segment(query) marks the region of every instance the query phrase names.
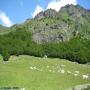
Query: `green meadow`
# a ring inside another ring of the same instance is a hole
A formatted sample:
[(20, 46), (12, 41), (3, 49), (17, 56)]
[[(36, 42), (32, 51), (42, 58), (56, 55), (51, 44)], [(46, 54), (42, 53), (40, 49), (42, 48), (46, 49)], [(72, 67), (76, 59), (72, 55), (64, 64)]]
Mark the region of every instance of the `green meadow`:
[[(19, 56), (11, 56), (9, 60), (10, 61), (5, 62), (3, 61), (1, 55), (0, 58), (0, 88), (3, 87), (19, 87), (19, 89), (23, 88), (25, 88), (21, 90), (67, 90), (69, 88), (74, 87), (74, 86), (83, 84), (90, 83), (90, 67), (89, 65), (74, 63), (76, 62), (71, 62), (67, 60), (55, 58), (44, 58), (29, 56), (25, 55), (21, 55)], [(89, 77), (87, 78), (83, 78), (83, 75), (87, 75)]]

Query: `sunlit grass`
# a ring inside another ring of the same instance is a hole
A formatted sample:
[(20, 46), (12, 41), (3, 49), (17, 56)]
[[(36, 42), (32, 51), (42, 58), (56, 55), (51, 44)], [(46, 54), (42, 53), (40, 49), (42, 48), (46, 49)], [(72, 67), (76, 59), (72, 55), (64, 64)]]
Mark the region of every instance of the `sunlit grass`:
[[(0, 87), (13, 87), (17, 86), (21, 88), (24, 87), (27, 89), (25, 90), (65, 90), (69, 88), (77, 85), (86, 83), (90, 83), (90, 77), (89, 78), (87, 79), (83, 79), (82, 75), (86, 75), (88, 74), (90, 76), (90, 71), (90, 67), (85, 65), (74, 63), (66, 60), (55, 58), (56, 59), (48, 58), (41, 58), (30, 56), (23, 55), (16, 57), (17, 56), (12, 56), (8, 62), (6, 62), (6, 63), (1, 60), (0, 61)], [(66, 72), (64, 73), (63, 74), (57, 71), (61, 69), (62, 69)], [(79, 72), (78, 76), (74, 76), (75, 71), (79, 71)], [(67, 73), (68, 70), (69, 72), (70, 70), (71, 74)], [(32, 69), (30, 68), (34, 67), (37, 69)], [(0, 59), (2, 59), (1, 57)]]

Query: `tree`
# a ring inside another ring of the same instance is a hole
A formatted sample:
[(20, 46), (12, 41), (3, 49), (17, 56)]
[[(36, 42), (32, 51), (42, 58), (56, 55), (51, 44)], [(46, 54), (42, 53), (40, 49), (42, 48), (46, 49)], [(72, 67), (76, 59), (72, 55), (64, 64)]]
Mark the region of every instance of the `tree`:
[(8, 61), (10, 56), (9, 52), (7, 50), (3, 50), (2, 53), (3, 59), (4, 61)]

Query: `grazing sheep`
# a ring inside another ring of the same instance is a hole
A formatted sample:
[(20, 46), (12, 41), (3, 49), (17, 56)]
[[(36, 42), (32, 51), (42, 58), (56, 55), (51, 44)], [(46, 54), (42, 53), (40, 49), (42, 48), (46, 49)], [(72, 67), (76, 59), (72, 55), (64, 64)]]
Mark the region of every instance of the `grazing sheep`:
[(36, 67), (33, 67), (33, 69), (36, 69)]
[(62, 64), (61, 67), (65, 67), (66, 66)]
[(74, 74), (74, 76), (78, 76), (78, 74)]
[(74, 72), (78, 74), (79, 72), (80, 71), (76, 71)]
[(35, 67), (30, 67), (30, 69), (34, 70), (38, 68)]
[(71, 74), (71, 71), (67, 71), (68, 74)]
[(66, 72), (62, 69), (61, 72), (63, 74)]
[(83, 79), (88, 79), (90, 77), (87, 75), (82, 75)]
[(33, 70), (33, 67), (31, 67), (29, 68)]

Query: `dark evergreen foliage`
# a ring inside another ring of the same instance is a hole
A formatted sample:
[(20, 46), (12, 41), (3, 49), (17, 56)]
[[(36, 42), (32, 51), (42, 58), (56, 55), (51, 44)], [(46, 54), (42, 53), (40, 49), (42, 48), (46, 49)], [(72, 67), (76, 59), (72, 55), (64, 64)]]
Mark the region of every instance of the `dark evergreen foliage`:
[(78, 37), (76, 37), (67, 42), (55, 43), (49, 43), (41, 44), (37, 44), (32, 41), (31, 34), (29, 31), (24, 30), (20, 30), (20, 28), (17, 29), (17, 30), (6, 35), (0, 35), (0, 53), (2, 54), (3, 58), (4, 61), (8, 61), (8, 60), (11, 54), (12, 55), (23, 55), (21, 54), (31, 55), (39, 57), (44, 57), (42, 56), (47, 55), (49, 57), (55, 57), (67, 59), (71, 61), (81, 63), (85, 63), (90, 62), (90, 41), (88, 40), (81, 39)]

